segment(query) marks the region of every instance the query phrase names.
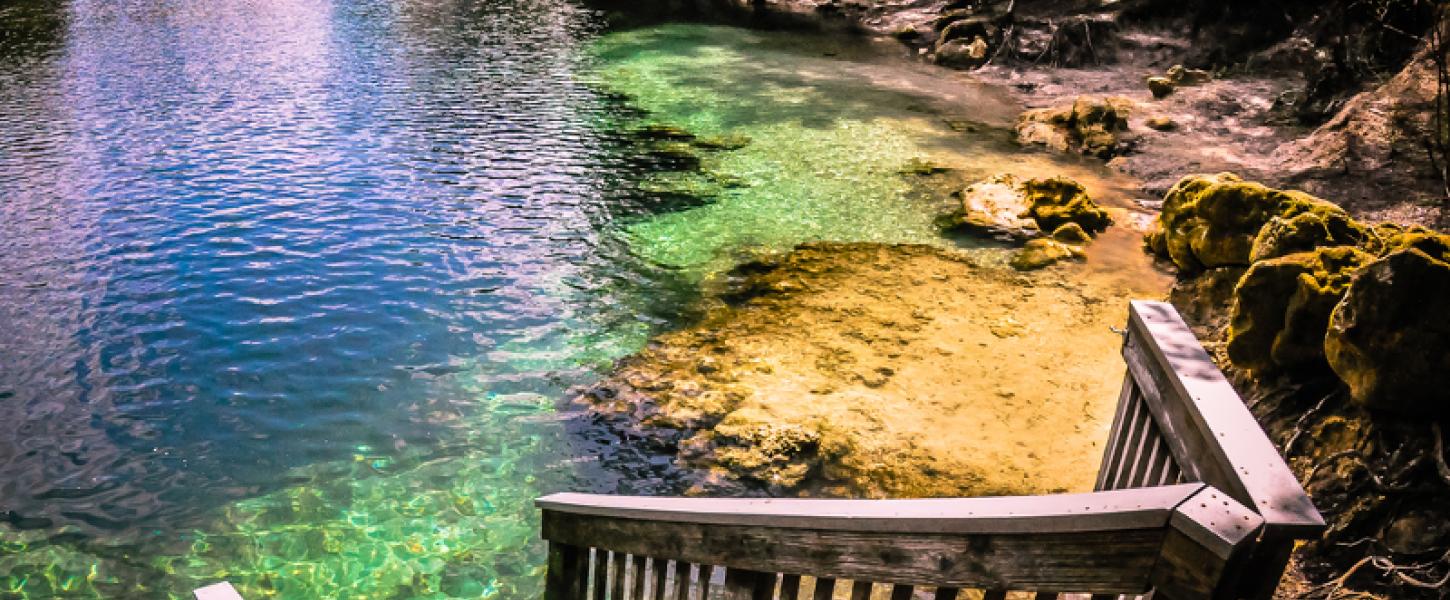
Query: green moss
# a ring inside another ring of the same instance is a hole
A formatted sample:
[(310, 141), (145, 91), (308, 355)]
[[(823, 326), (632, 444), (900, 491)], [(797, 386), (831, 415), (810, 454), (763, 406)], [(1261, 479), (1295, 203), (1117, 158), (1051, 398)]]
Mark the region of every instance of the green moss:
[(1298, 250), (1307, 250), (1306, 244), (1313, 240), (1314, 223), (1325, 223), (1325, 239), (1336, 239), (1331, 233), (1347, 239), (1355, 238), (1351, 232), (1363, 229), (1350, 222), (1338, 206), (1299, 191), (1284, 191), (1245, 181), (1228, 172), (1215, 175), (1191, 175), (1182, 179), (1167, 193), (1162, 211), (1157, 220), (1162, 236), (1162, 240), (1148, 239), (1150, 248), (1188, 272), (1226, 266), (1247, 266), (1253, 262), (1255, 248), (1261, 229), (1277, 216), (1286, 222), (1266, 235), (1261, 245), (1260, 254), (1266, 258)]
[(1055, 178), (1029, 180), (1021, 185), (1028, 208), (1027, 213), (1043, 231), (1053, 231), (1066, 224), (1076, 224), (1087, 232), (1095, 233), (1103, 231), (1113, 223), (1111, 217), (1090, 198), (1081, 184), (1066, 178)]
[(1249, 268), (1235, 288), (1227, 349), (1229, 357), (1236, 366), (1258, 374), (1274, 372), (1325, 368), (1324, 335), (1332, 311), (1342, 297), (1358, 269), (1374, 260), (1373, 256), (1352, 247), (1329, 247), (1256, 262)]
[(1338, 207), (1327, 203), (1310, 204), (1308, 209), (1289, 217), (1274, 216), (1260, 230), (1254, 240), (1250, 255), (1251, 263), (1300, 252), (1310, 251), (1317, 247), (1352, 246), (1374, 252), (1365, 246), (1374, 238), (1366, 227), (1350, 218), (1348, 214)]
[(1328, 363), (1337, 375), (1349, 385), (1354, 401), (1370, 408), (1413, 414), (1446, 414), (1450, 409), (1445, 390), (1450, 389), (1450, 352), (1445, 351), (1450, 335), (1450, 263), (1443, 251), (1438, 258), (1417, 247), (1416, 243), (1442, 249), (1450, 242), (1450, 236), (1421, 230), (1400, 240), (1408, 245), (1395, 250), (1366, 267), (1350, 285), (1343, 301), (1334, 309), (1324, 343)]

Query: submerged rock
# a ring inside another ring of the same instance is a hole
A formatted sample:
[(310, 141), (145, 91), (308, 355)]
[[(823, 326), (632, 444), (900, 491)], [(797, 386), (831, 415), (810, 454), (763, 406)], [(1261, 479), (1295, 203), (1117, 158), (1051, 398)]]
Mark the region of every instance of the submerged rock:
[(714, 150), (736, 150), (744, 147), (748, 145), (752, 142), (752, 138), (744, 134), (733, 133), (720, 135), (695, 138), (692, 144), (699, 148)]
[[(1413, 246), (1396, 250), (1366, 267), (1355, 279), (1329, 321), (1324, 347), (1330, 368), (1349, 386), (1354, 400), (1365, 407), (1414, 414), (1443, 414), (1450, 410), (1450, 350), (1450, 317), (1450, 251), (1432, 254)], [(1417, 238), (1424, 245), (1448, 245), (1450, 238), (1432, 235)]]
[(1020, 271), (1030, 271), (1044, 268), (1065, 260), (1082, 260), (1086, 257), (1081, 249), (1052, 239), (1035, 239), (1029, 241), (1018, 251), (1013, 255), (1009, 262), (1011, 267)]
[(1234, 365), (1256, 374), (1321, 368), (1325, 366), (1325, 333), (1331, 313), (1344, 294), (1358, 269), (1374, 260), (1373, 256), (1352, 247), (1329, 247), (1256, 262), (1249, 268), (1235, 288), (1235, 300), (1231, 311), (1227, 351)]

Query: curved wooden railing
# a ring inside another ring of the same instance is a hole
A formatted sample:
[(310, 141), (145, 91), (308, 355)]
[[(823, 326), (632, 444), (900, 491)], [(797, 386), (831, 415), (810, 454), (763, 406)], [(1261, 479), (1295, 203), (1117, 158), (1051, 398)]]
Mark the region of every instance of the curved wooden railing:
[(673, 600), (799, 598), (806, 587), (812, 598), (827, 599), (847, 579), (852, 600), (870, 598), (874, 589), (889, 589), (892, 600), (911, 598), (930, 589), (933, 598), (957, 598), (963, 589), (978, 589), (986, 600), (1002, 599), (1009, 590), (1036, 591), (1038, 599), (1073, 592), (1105, 597), (1151, 593), (1156, 600), (1200, 598), (1269, 598), (1283, 571), (1294, 541), (1319, 534), (1323, 520), (1248, 410), (1171, 305), (1157, 302), (1132, 302), (1123, 352), (1128, 370), (1094, 493), (1023, 497), (899, 500), (705, 499), (556, 494), (536, 501), (543, 512), (543, 536), (550, 544), (546, 597), (558, 600)]

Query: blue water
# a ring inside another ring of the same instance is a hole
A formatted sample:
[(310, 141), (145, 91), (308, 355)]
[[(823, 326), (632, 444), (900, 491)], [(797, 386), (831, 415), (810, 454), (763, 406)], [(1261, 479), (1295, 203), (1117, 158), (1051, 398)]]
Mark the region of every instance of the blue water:
[[(653, 476), (600, 458), (612, 451), (559, 405), (569, 387), (596, 379), (614, 359), (641, 348), (649, 335), (686, 319), (702, 272), (743, 244), (783, 247), (813, 238), (919, 241), (933, 237), (928, 213), (908, 201), (897, 164), (965, 141), (894, 86), (878, 89), (839, 53), (871, 54), (850, 40), (824, 56), (802, 36), (691, 26), (611, 36), (605, 14), (566, 0), (360, 0), (77, 0), (57, 5), (29, 0), (0, 6), (0, 597), (184, 597), (195, 587), (227, 578), (252, 597), (532, 597), (542, 559), (532, 498), (559, 489), (668, 492)], [(661, 115), (722, 135), (726, 123), (770, 143), (739, 150), (699, 150), (706, 167), (696, 174), (629, 133)], [(718, 115), (707, 113), (722, 90), (736, 95)], [(803, 93), (834, 101), (802, 110)], [(703, 62), (672, 70), (676, 55)]]

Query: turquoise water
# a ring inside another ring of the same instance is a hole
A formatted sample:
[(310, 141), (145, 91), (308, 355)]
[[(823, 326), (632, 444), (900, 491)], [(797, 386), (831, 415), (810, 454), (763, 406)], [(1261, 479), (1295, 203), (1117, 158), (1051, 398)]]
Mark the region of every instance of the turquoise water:
[[(501, 0), (493, 2), (141, 1), (75, 0), (57, 7), (28, 1), (0, 7), (0, 598), (188, 598), (191, 589), (220, 580), (235, 582), (247, 598), (537, 597), (543, 552), (531, 499), (557, 490), (670, 493), (660, 465), (641, 464), (560, 404), (570, 386), (595, 380), (615, 358), (640, 349), (650, 334), (686, 319), (700, 280), (747, 251), (818, 239), (941, 242), (905, 168), (923, 159), (984, 168), (994, 140), (970, 138), (942, 124), (942, 92), (929, 74), (863, 42), (680, 23), (613, 31), (604, 13), (563, 0)], [(973, 115), (998, 120), (1008, 107), (974, 96)]]

